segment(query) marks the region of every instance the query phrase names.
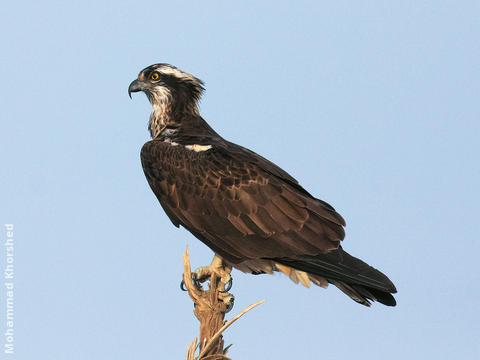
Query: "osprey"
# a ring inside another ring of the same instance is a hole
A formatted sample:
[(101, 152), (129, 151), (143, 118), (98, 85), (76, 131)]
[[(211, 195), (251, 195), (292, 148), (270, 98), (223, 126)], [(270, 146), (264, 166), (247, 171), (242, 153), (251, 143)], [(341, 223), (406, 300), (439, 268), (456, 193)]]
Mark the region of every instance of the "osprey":
[[(216, 253), (213, 264), (222, 278), (229, 277), (221, 268), (232, 266), (246, 273), (259, 274), (281, 271), (295, 281), (309, 287), (311, 282), (322, 287), (327, 287), (330, 282), (357, 302), (369, 306), (371, 301), (376, 301), (393, 307), (397, 303), (391, 294), (396, 292), (395, 286), (384, 274), (344, 251), (340, 244), (345, 235), (344, 231), (345, 221), (329, 204), (314, 197), (286, 172), (268, 160), (250, 150), (226, 140), (216, 133), (199, 114), (198, 104), (204, 88), (201, 80), (171, 65), (162, 63), (152, 65), (142, 70), (128, 88), (128, 93), (144, 91), (153, 107), (148, 127), (152, 140), (146, 143), (141, 150), (141, 162), (149, 184), (167, 215), (176, 227), (183, 226)], [(202, 267), (196, 272), (202, 277)]]

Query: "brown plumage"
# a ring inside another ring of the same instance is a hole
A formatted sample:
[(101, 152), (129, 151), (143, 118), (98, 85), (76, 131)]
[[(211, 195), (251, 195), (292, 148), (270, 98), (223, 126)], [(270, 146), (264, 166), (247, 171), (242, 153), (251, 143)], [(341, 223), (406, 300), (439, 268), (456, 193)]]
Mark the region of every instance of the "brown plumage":
[(344, 239), (344, 220), (329, 204), (312, 196), (292, 177), (276, 165), (255, 153), (220, 137), (199, 115), (197, 104), (203, 90), (203, 83), (195, 77), (167, 64), (155, 64), (141, 71), (139, 78), (130, 84), (129, 93), (144, 90), (153, 106), (149, 127), (153, 139), (144, 145), (141, 152), (142, 165), (149, 184), (166, 213), (175, 226), (183, 226), (208, 246), (227, 263), (245, 272), (256, 274), (280, 271), (286, 274), (294, 281), (309, 286), (310, 281), (322, 287), (332, 283), (356, 301), (365, 305), (370, 305), (369, 299), (393, 306), (396, 302), (391, 294), (396, 292), (394, 285), (385, 275), (344, 251), (339, 242)]

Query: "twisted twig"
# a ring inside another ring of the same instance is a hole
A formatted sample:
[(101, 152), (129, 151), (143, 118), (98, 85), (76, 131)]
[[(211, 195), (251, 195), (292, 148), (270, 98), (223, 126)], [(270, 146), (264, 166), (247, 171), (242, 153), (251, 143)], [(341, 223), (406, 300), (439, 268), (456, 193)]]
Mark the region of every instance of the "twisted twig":
[[(210, 279), (209, 290), (198, 289), (193, 283), (189, 257), (188, 245), (184, 254), (184, 266), (183, 281), (190, 297), (195, 305), (194, 315), (200, 320), (200, 344), (196, 337), (193, 342), (189, 344), (187, 349), (186, 360), (231, 360), (225, 355), (230, 345), (223, 349), (223, 342), (222, 333), (231, 325), (248, 311), (265, 301), (261, 300), (249, 306), (227, 322), (224, 321), (226, 306), (223, 302), (219, 300), (222, 291), (225, 285), (213, 273)], [(195, 351), (200, 346), (200, 355), (195, 359)]]

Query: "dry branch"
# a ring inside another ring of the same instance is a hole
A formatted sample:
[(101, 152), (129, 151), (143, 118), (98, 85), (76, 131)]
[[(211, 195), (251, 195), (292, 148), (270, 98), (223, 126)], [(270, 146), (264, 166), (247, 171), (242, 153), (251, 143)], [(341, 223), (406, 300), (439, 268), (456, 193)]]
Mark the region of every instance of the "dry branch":
[[(224, 292), (225, 285), (219, 277), (212, 273), (209, 280), (209, 285), (207, 290), (197, 288), (193, 282), (188, 249), (188, 245), (184, 254), (184, 266), (183, 281), (190, 297), (194, 303), (195, 308), (194, 313), (200, 323), (200, 341), (196, 338), (188, 346), (186, 360), (212, 360), (229, 359), (226, 355), (228, 349), (230, 345), (225, 348), (222, 334), (225, 330), (248, 311), (265, 301), (261, 300), (247, 307), (228, 322), (224, 322), (225, 313), (227, 305), (223, 300), (231, 295)], [(195, 353), (198, 346), (200, 349), (199, 357), (195, 358)]]

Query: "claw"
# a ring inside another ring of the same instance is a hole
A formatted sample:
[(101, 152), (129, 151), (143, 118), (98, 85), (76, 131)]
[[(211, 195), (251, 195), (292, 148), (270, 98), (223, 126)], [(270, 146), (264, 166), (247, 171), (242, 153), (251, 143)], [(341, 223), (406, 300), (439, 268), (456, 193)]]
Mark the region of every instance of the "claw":
[[(196, 273), (192, 273), (192, 281), (196, 288), (200, 290), (202, 289), (202, 287), (200, 281), (198, 281), (197, 275)], [(180, 284), (180, 289), (185, 292), (188, 291), (185, 286), (185, 282), (182, 280)]]
[(225, 290), (219, 292), (225, 293), (228, 292), (232, 287), (233, 283), (232, 279), (233, 280), (231, 276), (230, 277), (229, 281), (225, 284), (224, 289)]
[(200, 281), (199, 281), (196, 273), (193, 273), (192, 278), (193, 283), (198, 290), (202, 290), (202, 286)]
[(231, 295), (230, 299), (227, 305), (225, 312), (226, 313), (230, 312), (233, 309), (234, 305), (234, 299), (235, 299), (233, 295)]
[(185, 287), (185, 282), (182, 280), (180, 284), (180, 288), (181, 290), (186, 292), (187, 290)]

